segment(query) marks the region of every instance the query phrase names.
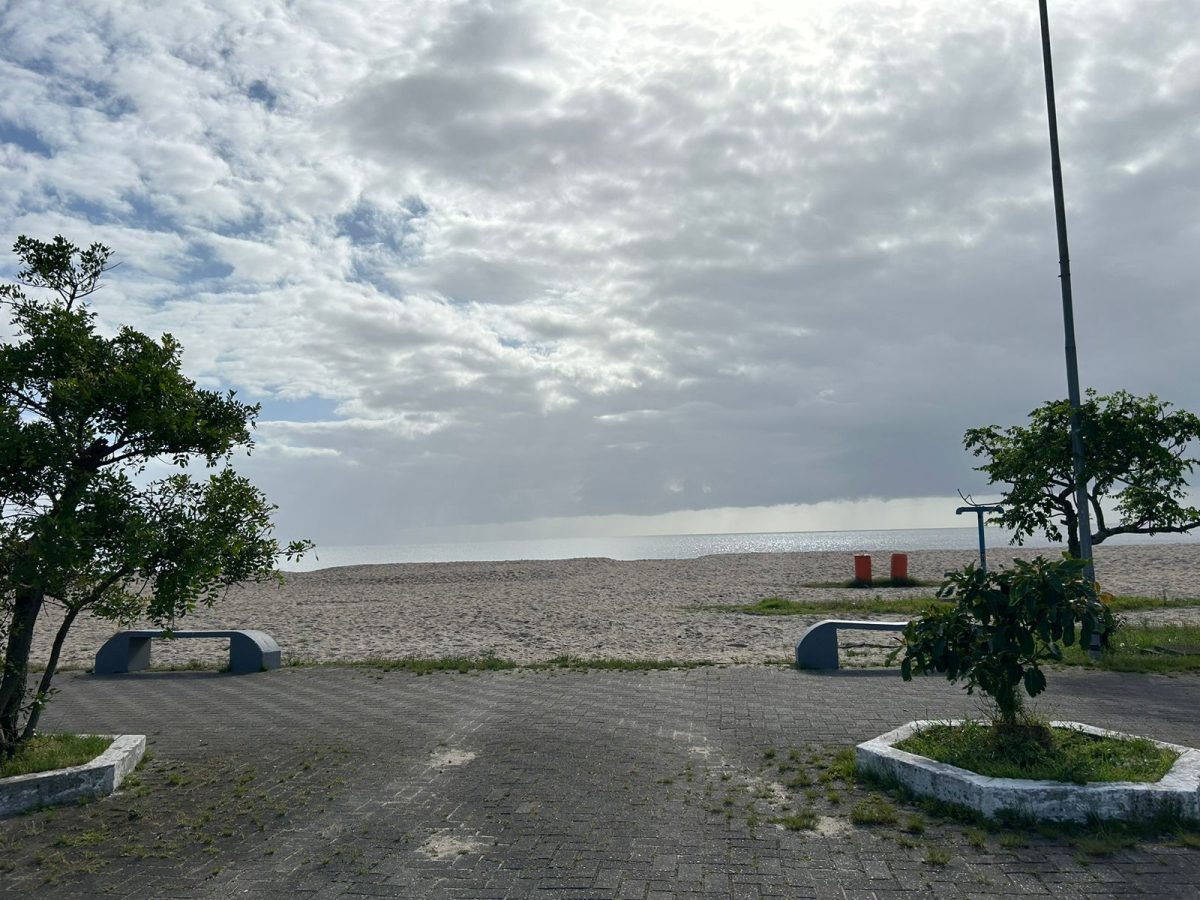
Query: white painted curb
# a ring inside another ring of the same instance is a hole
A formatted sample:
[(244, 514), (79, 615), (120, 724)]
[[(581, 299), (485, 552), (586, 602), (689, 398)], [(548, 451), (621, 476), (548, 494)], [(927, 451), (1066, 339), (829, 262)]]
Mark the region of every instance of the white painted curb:
[(36, 808), (74, 802), (82, 798), (106, 796), (114, 792), (143, 757), (146, 747), (145, 735), (117, 735), (112, 737), (112, 743), (102, 754), (85, 764), (69, 768), (0, 779), (0, 817), (8, 816)]
[[(858, 770), (896, 781), (917, 794), (974, 809), (991, 819), (1005, 811), (1040, 820), (1083, 822), (1092, 819), (1145, 820), (1165, 812), (1200, 821), (1200, 750), (1157, 741), (1152, 743), (1180, 754), (1172, 768), (1157, 782), (1094, 782), (1082, 785), (1059, 782), (988, 777), (900, 750), (892, 745), (933, 724), (960, 724), (962, 720), (925, 721), (914, 721), (856, 747), (856, 762)], [(1130, 738), (1134, 736), (1073, 722), (1051, 722), (1052, 727), (1068, 728), (1099, 736)]]

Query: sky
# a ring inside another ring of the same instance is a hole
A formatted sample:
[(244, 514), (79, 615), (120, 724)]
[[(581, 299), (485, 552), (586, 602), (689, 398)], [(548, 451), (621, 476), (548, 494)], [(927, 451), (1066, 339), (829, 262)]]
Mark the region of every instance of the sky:
[[(127, 324), (182, 340), (184, 370), (199, 383), (262, 405), (253, 454), (236, 462), (278, 505), (279, 536), (338, 546), (528, 534), (644, 533), (971, 525), (953, 516), (957, 491), (995, 496), (961, 442), (967, 427), (1019, 423), (1041, 402), (1067, 394), (1037, 3), (1031, 1), (479, 0), (187, 2), (0, 0), (0, 245), (23, 235), (109, 244), (121, 262), (94, 303), (104, 329)], [(1200, 0), (1052, 0), (1050, 8), (1082, 383), (1104, 392), (1123, 388), (1199, 412), (1200, 274)], [(0, 258), (0, 276), (11, 279), (16, 258)]]

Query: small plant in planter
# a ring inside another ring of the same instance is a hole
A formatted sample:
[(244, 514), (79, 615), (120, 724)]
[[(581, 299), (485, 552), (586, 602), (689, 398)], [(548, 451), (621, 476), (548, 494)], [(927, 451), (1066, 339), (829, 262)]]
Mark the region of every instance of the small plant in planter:
[(960, 571), (950, 572), (938, 593), (939, 599), (957, 601), (953, 607), (928, 612), (905, 628), (901, 675), (907, 682), (914, 674), (943, 673), (953, 683), (965, 678), (968, 694), (977, 688), (995, 703), (997, 732), (1036, 734), (1045, 727), (1029, 720), (1023, 696), (1036, 697), (1046, 689), (1046, 678), (1040, 663), (1062, 659), (1062, 649), (1077, 642), (1087, 647), (1097, 633), (1104, 645), (1118, 623), (1094, 585), (1084, 579), (1084, 561), (1067, 557), (1054, 562), (1039, 557), (1031, 561), (1014, 560), (1014, 568), (986, 572), (970, 564)]
[(991, 722), (914, 721), (856, 747), (858, 771), (902, 784), (916, 793), (973, 809), (989, 818), (1013, 813), (1021, 818), (1081, 822), (1097, 819), (1200, 821), (1200, 751), (1105, 730), (1077, 722), (1043, 723), (1029, 714), (1025, 698), (1039, 696), (1047, 686), (1042, 664), (1058, 659), (1076, 641), (1085, 646), (1097, 635), (1103, 647), (1118, 624), (1103, 596), (1084, 576), (1084, 563), (1070, 557), (1056, 562), (1040, 558), (1029, 562), (1015, 561), (1015, 568), (984, 573), (973, 566), (948, 574), (938, 596), (955, 604), (947, 609), (932, 609), (905, 628), (901, 674), (908, 681), (917, 673), (940, 672), (952, 682), (964, 680), (969, 694), (977, 689), (995, 704)]

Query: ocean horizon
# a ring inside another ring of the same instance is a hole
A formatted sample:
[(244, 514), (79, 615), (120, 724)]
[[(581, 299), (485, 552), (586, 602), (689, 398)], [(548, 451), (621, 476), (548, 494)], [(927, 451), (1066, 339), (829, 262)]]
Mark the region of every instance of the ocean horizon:
[[(619, 560), (660, 559), (687, 559), (716, 554), (836, 551), (849, 553), (900, 552), (923, 550), (978, 550), (978, 528), (972, 527), (839, 531), (655, 535), (604, 537), (555, 538), (373, 545), (319, 546), (299, 563), (281, 562), (283, 571), (306, 571), (343, 566), (371, 564), (544, 560), (580, 558), (609, 558)], [(1154, 536), (1120, 535), (1109, 539), (1106, 544), (1197, 543), (1200, 535), (1171, 534)], [(986, 528), (985, 536), (988, 553), (1001, 559), (1012, 534), (1004, 529)], [(1027, 539), (1023, 546), (1065, 549), (1065, 544), (1053, 544), (1040, 537)]]

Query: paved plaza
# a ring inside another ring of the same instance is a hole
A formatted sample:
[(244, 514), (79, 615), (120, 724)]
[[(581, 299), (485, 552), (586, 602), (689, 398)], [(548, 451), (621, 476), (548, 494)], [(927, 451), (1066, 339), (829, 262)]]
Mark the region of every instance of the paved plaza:
[[(844, 749), (908, 720), (972, 712), (976, 701), (933, 677), (906, 684), (893, 672), (804, 673), (777, 665), (644, 672), (510, 671), (425, 676), (360, 668), (293, 668), (246, 676), (188, 672), (101, 677), (79, 673), (63, 675), (45, 719), (46, 730), (147, 733), (152, 757), (117, 796), (88, 804), (0, 821), (0, 896), (172, 898), (834, 898), (996, 897), (1013, 895), (1194, 897), (1200, 894), (1200, 850), (1166, 836), (1100, 855), (1084, 841), (1030, 831), (990, 830), (940, 817), (900, 802), (896, 822), (868, 825), (850, 821), (879, 798), (871, 787), (842, 781)], [(1200, 746), (1200, 680), (1055, 671), (1042, 712)]]

